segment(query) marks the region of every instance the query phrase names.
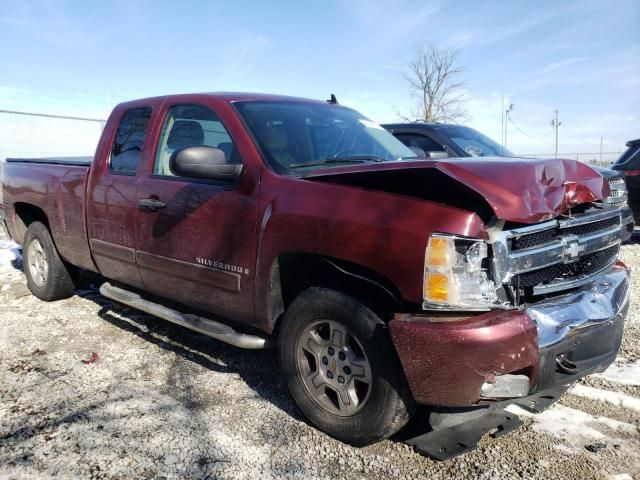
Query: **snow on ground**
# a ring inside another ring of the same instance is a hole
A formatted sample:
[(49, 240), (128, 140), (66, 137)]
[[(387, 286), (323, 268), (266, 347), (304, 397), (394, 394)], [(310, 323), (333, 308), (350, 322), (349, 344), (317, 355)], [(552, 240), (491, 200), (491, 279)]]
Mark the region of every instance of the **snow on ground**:
[(614, 383), (633, 386), (640, 386), (640, 361), (630, 363), (626, 363), (620, 358), (606, 370), (603, 373), (594, 375), (596, 377), (601, 378)]
[(19, 245), (9, 240), (0, 239), (0, 272), (4, 271), (15, 270), (11, 262), (21, 261), (22, 259), (21, 251)]
[(533, 417), (534, 422), (533, 427), (535, 431), (552, 435), (569, 441), (577, 446), (589, 441), (606, 439), (621, 433), (634, 435), (638, 433), (638, 427), (628, 423), (600, 416), (597, 417), (583, 411), (558, 404), (540, 414), (533, 414), (515, 405), (507, 407), (508, 411), (517, 415)]
[(606, 402), (630, 410), (635, 411), (640, 413), (640, 399), (621, 393), (595, 388), (580, 384), (576, 384), (570, 391), (571, 394), (594, 400)]

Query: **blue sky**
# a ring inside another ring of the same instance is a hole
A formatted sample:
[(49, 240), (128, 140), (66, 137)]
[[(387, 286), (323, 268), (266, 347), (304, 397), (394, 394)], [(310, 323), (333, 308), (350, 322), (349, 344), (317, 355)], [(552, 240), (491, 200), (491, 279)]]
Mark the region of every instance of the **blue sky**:
[(501, 95), (515, 105), (512, 117), (518, 128), (509, 126), (509, 146), (518, 153), (549, 152), (553, 150), (553, 131), (550, 124), (554, 109), (561, 111), (560, 152), (598, 151), (602, 135), (606, 150), (619, 150), (628, 139), (640, 137), (640, 1), (427, 1), (391, 0), (386, 2), (353, 0), (243, 2), (189, 1), (60, 1), (0, 0), (0, 108), (104, 117), (115, 103), (128, 99), (167, 93), (226, 90), (270, 92), (325, 99), (334, 92), (341, 102), (380, 122), (397, 120), (394, 107), (407, 111), (411, 98), (402, 76), (413, 45), (428, 44), (460, 48), (472, 125), (500, 141)]

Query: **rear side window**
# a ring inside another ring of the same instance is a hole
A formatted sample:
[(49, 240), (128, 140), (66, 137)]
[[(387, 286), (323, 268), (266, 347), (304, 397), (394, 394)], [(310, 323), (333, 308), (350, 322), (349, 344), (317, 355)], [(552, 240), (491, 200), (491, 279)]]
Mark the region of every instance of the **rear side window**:
[(140, 158), (145, 139), (145, 135), (151, 114), (151, 107), (142, 107), (128, 110), (123, 115), (120, 121), (114, 142), (112, 147), (109, 166), (112, 171), (125, 174), (135, 174)]
[(445, 151), (444, 147), (435, 141), (428, 137), (423, 135), (401, 134), (397, 134), (396, 137), (404, 144), (408, 147), (416, 147), (421, 149), (425, 152), (443, 152)]

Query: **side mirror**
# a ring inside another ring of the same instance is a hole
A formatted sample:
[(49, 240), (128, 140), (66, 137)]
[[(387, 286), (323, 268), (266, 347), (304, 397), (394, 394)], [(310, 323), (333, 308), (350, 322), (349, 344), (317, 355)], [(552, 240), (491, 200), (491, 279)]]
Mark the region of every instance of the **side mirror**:
[(188, 147), (175, 151), (170, 158), (169, 166), (171, 171), (174, 175), (192, 178), (214, 180), (232, 182), (237, 180), (240, 176), (243, 170), (243, 164), (227, 164), (226, 157), (224, 151), (218, 148), (205, 146), (195, 146), (193, 147)]

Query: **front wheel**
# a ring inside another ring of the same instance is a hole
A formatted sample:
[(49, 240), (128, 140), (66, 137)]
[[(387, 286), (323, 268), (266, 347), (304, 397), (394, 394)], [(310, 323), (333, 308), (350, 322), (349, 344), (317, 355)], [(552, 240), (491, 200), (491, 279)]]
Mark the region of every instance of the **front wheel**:
[(347, 443), (363, 445), (391, 436), (406, 424), (413, 409), (404, 377), (384, 323), (375, 313), (353, 298), (333, 290), (322, 288), (310, 288), (295, 299), (286, 312), (280, 328), (280, 358), (282, 370), (291, 395), (306, 417), (323, 431)]
[(41, 300), (50, 301), (71, 297), (75, 289), (74, 279), (76, 274), (76, 268), (67, 264), (60, 258), (48, 228), (42, 222), (34, 222), (29, 225), (24, 238), (24, 271), (30, 291)]

